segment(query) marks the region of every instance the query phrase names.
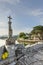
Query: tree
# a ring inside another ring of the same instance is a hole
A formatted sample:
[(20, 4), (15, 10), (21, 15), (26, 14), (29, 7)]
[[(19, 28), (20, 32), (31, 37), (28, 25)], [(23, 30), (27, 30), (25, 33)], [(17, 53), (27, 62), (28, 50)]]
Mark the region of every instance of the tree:
[(23, 32), (22, 32), (18, 34), (20, 35), (18, 36), (21, 38), (23, 38), (27, 35)]
[(39, 25), (40, 26), (35, 26), (34, 29), (37, 30), (43, 30), (43, 26)]
[(39, 25), (40, 26), (36, 26), (32, 28), (34, 29), (30, 32), (33, 34), (41, 33), (40, 34), (43, 32), (43, 26)]
[(37, 36), (42, 40), (43, 40), (43, 26), (40, 25), (38, 26), (33, 27), (33, 31), (32, 29), (31, 34), (34, 36), (32, 37)]

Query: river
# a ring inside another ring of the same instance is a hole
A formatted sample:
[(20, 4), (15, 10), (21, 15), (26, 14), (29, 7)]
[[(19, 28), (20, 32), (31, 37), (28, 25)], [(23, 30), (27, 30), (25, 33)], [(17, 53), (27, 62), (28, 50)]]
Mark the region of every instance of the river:
[[(4, 45), (5, 45), (6, 41), (6, 39), (0, 39), (0, 47)], [(15, 41), (16, 44), (19, 44), (19, 42)]]
[(4, 45), (5, 45), (6, 41), (2, 39), (0, 39), (0, 47)]

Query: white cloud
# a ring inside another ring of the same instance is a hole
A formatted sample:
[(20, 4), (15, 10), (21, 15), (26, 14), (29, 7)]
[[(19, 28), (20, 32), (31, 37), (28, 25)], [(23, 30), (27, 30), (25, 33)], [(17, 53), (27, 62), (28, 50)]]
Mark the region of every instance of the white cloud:
[[(21, 32), (30, 33), (32, 29), (32, 28), (27, 27), (29, 28), (24, 27), (26, 28), (20, 29), (12, 28), (13, 32), (13, 35), (16, 35), (20, 33)], [(1, 26), (0, 29), (0, 35), (8, 35), (8, 26), (7, 25), (9, 24), (7, 23), (8, 24), (4, 23), (1, 22), (0, 25)], [(7, 29), (6, 27), (7, 26)], [(12, 25), (12, 27), (13, 27), (13, 26)]]
[(43, 18), (40, 18), (40, 23), (39, 21), (40, 25), (43, 25)]
[(21, 32), (30, 33), (32, 29), (33, 28), (31, 28), (27, 27), (29, 28), (18, 29), (19, 30), (15, 29), (17, 30), (13, 29), (13, 35), (19, 34)]
[(7, 30), (8, 27), (6, 22), (0, 22), (0, 35), (8, 35), (8, 30), (7, 32), (8, 28)]
[(38, 16), (39, 16), (43, 15), (43, 9), (36, 9), (32, 10), (27, 10), (26, 13), (27, 15)]
[(2, 10), (0, 13), (0, 35), (8, 35), (8, 18), (6, 18), (10, 15), (15, 16), (15, 13), (11, 13), (13, 12), (9, 9), (5, 9), (7, 10)]
[(0, 28), (2, 28), (6, 27), (6, 22), (0, 22)]
[(8, 30), (5, 28), (0, 28), (0, 35), (8, 35)]
[(19, 8), (18, 8), (17, 12), (24, 15), (35, 16), (39, 16), (43, 15), (43, 9), (38, 8), (40, 9), (35, 9), (27, 8), (23, 6)]
[(14, 4), (14, 5), (21, 2), (19, 1), (21, 0), (0, 0), (0, 2), (6, 2), (4, 3)]

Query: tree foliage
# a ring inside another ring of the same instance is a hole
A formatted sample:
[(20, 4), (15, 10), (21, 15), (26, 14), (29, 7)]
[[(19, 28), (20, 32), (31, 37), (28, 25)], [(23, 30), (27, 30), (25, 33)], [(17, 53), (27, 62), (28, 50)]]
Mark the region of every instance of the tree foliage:
[(27, 38), (26, 33), (22, 32), (19, 33), (19, 38), (28, 39), (28, 36)]
[(39, 25), (40, 26), (35, 26), (34, 29), (37, 30), (43, 30), (43, 26)]
[(30, 32), (33, 34), (42, 33), (43, 31), (43, 26), (40, 25), (38, 26), (33, 27), (33, 30)]
[(19, 35), (20, 38), (23, 38), (27, 35), (23, 32), (21, 32)]

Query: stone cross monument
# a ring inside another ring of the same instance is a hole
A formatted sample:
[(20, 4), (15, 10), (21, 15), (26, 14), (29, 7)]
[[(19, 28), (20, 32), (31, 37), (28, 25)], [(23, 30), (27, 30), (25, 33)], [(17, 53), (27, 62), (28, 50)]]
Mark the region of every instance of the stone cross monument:
[(8, 37), (6, 41), (6, 45), (10, 45), (15, 44), (15, 40), (12, 36), (12, 31), (11, 22), (12, 24), (11, 19), (12, 19), (10, 15), (8, 18), (9, 18), (8, 25)]
[(11, 57), (15, 55), (15, 40), (12, 35), (12, 31), (11, 22), (12, 24), (11, 19), (12, 19), (10, 15), (8, 18), (9, 19), (8, 24), (8, 38), (7, 38), (5, 46), (9, 54), (9, 57)]
[(11, 16), (8, 17), (9, 19), (8, 23), (9, 27), (8, 25), (9, 29), (8, 28), (9, 32), (9, 38), (13, 37), (12, 36), (12, 33), (11, 22), (12, 24), (11, 19), (12, 19)]

